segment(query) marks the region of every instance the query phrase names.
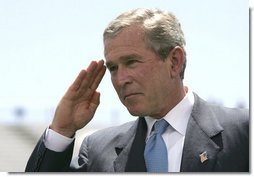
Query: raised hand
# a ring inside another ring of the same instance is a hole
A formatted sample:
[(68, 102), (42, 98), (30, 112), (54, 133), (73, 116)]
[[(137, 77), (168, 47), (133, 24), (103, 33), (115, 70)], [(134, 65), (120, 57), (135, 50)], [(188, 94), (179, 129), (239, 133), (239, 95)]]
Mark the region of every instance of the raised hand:
[(104, 75), (107, 68), (104, 65), (104, 60), (98, 61), (100, 62), (92, 61), (89, 66), (86, 70), (82, 70), (77, 77), (74, 82), (69, 88), (61, 100), (57, 107), (53, 121), (49, 128), (65, 136), (70, 137), (74, 135), (76, 131), (84, 127), (92, 119), (99, 104), (100, 100), (100, 93), (96, 91), (96, 90)]

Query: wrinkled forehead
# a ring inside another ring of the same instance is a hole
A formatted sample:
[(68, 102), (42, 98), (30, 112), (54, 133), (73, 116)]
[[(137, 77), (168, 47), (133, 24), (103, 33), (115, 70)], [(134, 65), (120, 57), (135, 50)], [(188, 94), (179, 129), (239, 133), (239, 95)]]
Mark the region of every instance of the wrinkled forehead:
[(125, 28), (120, 31), (117, 35), (112, 38), (107, 38), (104, 42), (104, 56), (107, 58), (108, 53), (117, 48), (127, 47), (129, 46), (133, 47), (137, 47), (141, 45), (144, 45), (145, 42), (144, 31), (142, 27), (137, 25), (133, 25)]

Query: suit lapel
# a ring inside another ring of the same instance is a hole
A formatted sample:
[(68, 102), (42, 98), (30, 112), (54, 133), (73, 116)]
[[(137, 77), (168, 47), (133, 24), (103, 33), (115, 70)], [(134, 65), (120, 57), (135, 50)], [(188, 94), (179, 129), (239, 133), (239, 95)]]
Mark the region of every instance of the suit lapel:
[(221, 133), (223, 129), (217, 121), (216, 117), (213, 116), (213, 112), (209, 110), (209, 107), (206, 102), (201, 99), (194, 93), (195, 98), (195, 102), (192, 113), (190, 117), (189, 122), (187, 127), (185, 141), (183, 151), (181, 168), (180, 171), (192, 171), (192, 172), (212, 171), (216, 160), (217, 153), (221, 150), (222, 146), (221, 137)]
[(129, 153), (133, 142), (136, 131), (138, 124), (139, 120), (138, 118), (127, 132), (129, 133), (123, 134), (115, 148), (116, 154), (119, 156), (115, 159), (114, 164), (114, 171), (117, 172), (124, 172), (125, 170), (126, 165), (128, 158)]

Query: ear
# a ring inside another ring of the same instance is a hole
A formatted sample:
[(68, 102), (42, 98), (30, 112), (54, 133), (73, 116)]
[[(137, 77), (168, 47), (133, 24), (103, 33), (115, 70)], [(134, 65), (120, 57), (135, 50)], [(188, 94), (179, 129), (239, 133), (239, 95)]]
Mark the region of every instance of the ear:
[(172, 78), (174, 78), (179, 77), (180, 79), (180, 74), (182, 70), (184, 62), (184, 52), (182, 48), (178, 46), (177, 46), (173, 48), (170, 52), (168, 56), (168, 59), (170, 63), (170, 73)]

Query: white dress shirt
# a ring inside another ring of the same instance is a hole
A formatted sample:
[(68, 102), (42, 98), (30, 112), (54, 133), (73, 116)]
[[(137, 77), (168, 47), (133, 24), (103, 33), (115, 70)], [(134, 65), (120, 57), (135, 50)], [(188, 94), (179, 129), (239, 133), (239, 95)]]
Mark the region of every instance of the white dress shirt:
[[(193, 94), (190, 90), (183, 99), (170, 111), (161, 119), (165, 119), (169, 124), (169, 125), (166, 130), (162, 135), (163, 138), (167, 147), (168, 155), (168, 171), (171, 172), (180, 172), (180, 170), (182, 155), (183, 148), (185, 136), (186, 131), (189, 118), (192, 111), (193, 106), (194, 102), (194, 96)], [(147, 123), (148, 129), (146, 142), (149, 139), (153, 125), (158, 119), (156, 119), (149, 117), (145, 117), (145, 119)]]
[(47, 148), (53, 151), (58, 152), (63, 152), (72, 142), (75, 138), (76, 137), (71, 138), (64, 136), (56, 132), (51, 129), (47, 128), (46, 133), (45, 139), (44, 143), (46, 147)]
[[(194, 101), (194, 95), (190, 90), (183, 99), (170, 111), (166, 115), (163, 119), (165, 119), (169, 124), (168, 128), (162, 135), (167, 147), (168, 153), (168, 163), (169, 167), (168, 168), (169, 172), (179, 172), (181, 163), (182, 152), (184, 143), (185, 134), (187, 126), (188, 121), (193, 107)], [(75, 137), (71, 138), (66, 137), (48, 128), (46, 131), (45, 146), (49, 149), (56, 152), (61, 152), (65, 150), (68, 146), (73, 141)], [(148, 139), (151, 132), (152, 127), (156, 120), (150, 117), (145, 117), (148, 126), (147, 139)]]

